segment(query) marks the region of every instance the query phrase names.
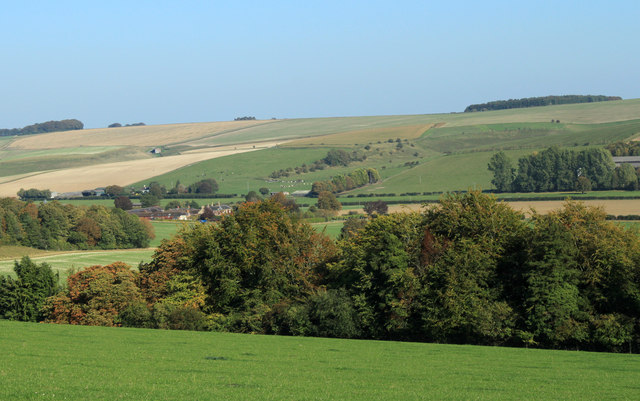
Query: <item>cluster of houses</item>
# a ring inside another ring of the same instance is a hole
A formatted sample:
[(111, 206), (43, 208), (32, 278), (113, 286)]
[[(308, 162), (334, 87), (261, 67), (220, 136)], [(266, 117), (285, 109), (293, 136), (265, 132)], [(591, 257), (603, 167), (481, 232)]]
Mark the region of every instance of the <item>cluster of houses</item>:
[(202, 220), (207, 208), (209, 209), (214, 216), (222, 216), (232, 214), (233, 210), (230, 206), (218, 203), (217, 205), (207, 205), (200, 208), (177, 208), (165, 210), (161, 207), (157, 206), (129, 210), (128, 213), (133, 214), (141, 218), (152, 220), (180, 220), (184, 221), (191, 220)]

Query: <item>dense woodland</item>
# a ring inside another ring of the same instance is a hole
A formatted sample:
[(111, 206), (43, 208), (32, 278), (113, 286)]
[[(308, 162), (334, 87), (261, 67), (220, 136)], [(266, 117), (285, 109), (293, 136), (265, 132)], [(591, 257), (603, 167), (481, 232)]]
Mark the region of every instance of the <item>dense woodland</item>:
[(579, 151), (555, 147), (551, 147), (543, 151), (530, 154), (519, 159), (517, 169), (505, 153), (501, 152), (494, 154), (490, 160), (488, 167), (493, 174), (492, 183), (498, 192), (528, 192), (579, 191), (620, 189), (627, 190), (634, 190), (639, 188), (639, 174), (634, 167), (629, 164), (624, 164), (616, 166), (609, 151), (602, 148), (592, 148)]
[(10, 136), (25, 135), (72, 130), (81, 130), (85, 127), (81, 121), (74, 119), (66, 119), (68, 120), (54, 121), (49, 121), (42, 123), (38, 123), (21, 128), (5, 129), (0, 129), (0, 136)]
[(149, 223), (118, 208), (107, 208), (103, 206), (80, 207), (71, 205), (63, 205), (56, 201), (40, 204), (30, 203), (10, 198), (0, 198), (0, 245), (22, 245), (41, 249), (54, 250), (135, 248), (147, 247), (153, 235), (153, 230)]
[(472, 112), (521, 108), (566, 104), (585, 103), (599, 102), (603, 101), (622, 100), (622, 98), (617, 96), (589, 95), (565, 95), (563, 96), (530, 97), (528, 98), (503, 100), (494, 101), (486, 103), (469, 105), (464, 111), (467, 112)]
[[(441, 203), (422, 212), (391, 214), (368, 219), (364, 223), (348, 224), (337, 243), (313, 229), (276, 201), (248, 202), (218, 224), (193, 225), (171, 240), (163, 241), (150, 263), (139, 265), (139, 273), (120, 263), (86, 269), (70, 276), (64, 288), (49, 298), (51, 275), (46, 266), (35, 268), (26, 260), (16, 264), (17, 279), (4, 279), (0, 285), (0, 313), (9, 318), (76, 324), (230, 331), (234, 332), (520, 346), (624, 352), (640, 352), (640, 245), (638, 233), (605, 220), (604, 211), (568, 201), (560, 211), (527, 219), (509, 206), (479, 192), (444, 196)], [(31, 300), (41, 306), (24, 305)], [(32, 271), (26, 277), (20, 271)]]

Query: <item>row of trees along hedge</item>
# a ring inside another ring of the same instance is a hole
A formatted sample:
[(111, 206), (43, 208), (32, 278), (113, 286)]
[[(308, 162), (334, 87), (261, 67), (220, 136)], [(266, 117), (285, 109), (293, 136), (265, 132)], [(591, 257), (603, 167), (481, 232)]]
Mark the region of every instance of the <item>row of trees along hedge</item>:
[(640, 143), (635, 141), (630, 142), (617, 142), (610, 144), (605, 147), (613, 156), (640, 156)]
[(616, 96), (590, 95), (565, 95), (563, 96), (530, 97), (528, 98), (503, 100), (494, 101), (486, 103), (469, 105), (464, 112), (471, 112), (497, 110), (534, 107), (565, 104), (586, 103), (619, 100), (623, 98)]
[(600, 148), (593, 148), (580, 151), (552, 147), (540, 152), (519, 158), (517, 171), (512, 165), (511, 161), (504, 152), (495, 153), (490, 160), (488, 167), (493, 174), (492, 184), (496, 187), (498, 192), (548, 192), (552, 191), (591, 190), (625, 189), (634, 190), (639, 187), (639, 174), (633, 166), (626, 164), (616, 167), (611, 155), (607, 150)]
[(0, 245), (21, 245), (43, 249), (56, 250), (90, 249), (145, 248), (153, 236), (153, 229), (149, 223), (120, 209), (94, 205), (89, 207), (83, 206), (64, 205), (54, 201), (43, 204), (28, 203), (12, 198), (0, 198)]
[(322, 181), (317, 181), (312, 184), (312, 188), (310, 194), (312, 196), (316, 196), (320, 193), (325, 191), (333, 193), (338, 193), (360, 187), (380, 181), (380, 176), (377, 170), (373, 168), (360, 168), (346, 175), (342, 174), (334, 176), (330, 180)]
[(324, 158), (315, 161), (309, 165), (305, 163), (300, 166), (277, 170), (272, 172), (269, 177), (274, 179), (283, 177), (287, 177), (294, 173), (297, 174), (301, 174), (325, 169), (325, 167), (347, 166), (354, 162), (366, 160), (366, 155), (362, 152), (357, 151), (347, 152), (341, 149), (331, 149)]
[(93, 267), (70, 276), (64, 290), (45, 301), (41, 309), (43, 321), (59, 323), (220, 330), (233, 332), (500, 345), (627, 352), (640, 352), (640, 243), (637, 232), (607, 221), (602, 210), (567, 201), (563, 208), (547, 215), (534, 214), (530, 220), (491, 196), (474, 192), (444, 196), (440, 204), (423, 212), (399, 213), (348, 224), (337, 243), (312, 229), (274, 201), (245, 203), (218, 224), (192, 225), (159, 247), (150, 263), (140, 265), (138, 273), (121, 264)]
[(55, 121), (49, 121), (26, 126), (22, 128), (4, 129), (0, 129), (0, 136), (7, 136), (24, 135), (73, 130), (80, 130), (84, 128), (84, 126), (82, 122), (76, 119), (65, 119), (67, 120)]

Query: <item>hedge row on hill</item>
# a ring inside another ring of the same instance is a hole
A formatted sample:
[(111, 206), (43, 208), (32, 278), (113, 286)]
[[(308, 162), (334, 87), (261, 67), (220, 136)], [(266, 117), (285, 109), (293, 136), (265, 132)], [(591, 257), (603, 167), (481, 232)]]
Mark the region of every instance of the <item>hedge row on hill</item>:
[(10, 198), (0, 198), (0, 245), (21, 245), (43, 249), (56, 250), (91, 249), (146, 248), (153, 234), (153, 230), (149, 223), (120, 209), (93, 206), (89, 207), (68, 205), (63, 205), (56, 201), (40, 204), (29, 203)]
[(564, 96), (556, 96), (532, 97), (519, 99), (499, 100), (486, 103), (469, 105), (464, 112), (472, 112), (521, 108), (555, 105), (565, 104), (586, 103), (619, 100), (623, 98), (617, 96), (589, 95), (566, 95)]
[(377, 182), (380, 180), (380, 176), (377, 170), (373, 168), (360, 168), (346, 175), (342, 174), (333, 177), (329, 180), (323, 181), (317, 181), (312, 184), (311, 196), (316, 196), (321, 192), (328, 191), (326, 192), (337, 193), (353, 189)]
[(318, 233), (273, 201), (245, 203), (218, 224), (196, 225), (161, 245), (150, 263), (141, 265), (137, 273), (120, 264), (88, 269), (70, 277), (66, 289), (43, 302), (41, 319), (59, 323), (220, 330), (233, 332), (521, 346), (635, 352), (640, 352), (640, 242), (635, 231), (627, 231), (605, 219), (604, 211), (568, 201), (561, 210), (527, 220), (507, 205), (479, 192), (447, 195), (438, 206), (423, 212), (393, 214), (351, 224), (337, 243)]

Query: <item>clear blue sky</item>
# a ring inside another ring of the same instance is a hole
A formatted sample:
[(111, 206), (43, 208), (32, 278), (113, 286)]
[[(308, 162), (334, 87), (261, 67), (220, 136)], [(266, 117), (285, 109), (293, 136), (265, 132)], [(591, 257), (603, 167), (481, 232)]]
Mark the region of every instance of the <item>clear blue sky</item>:
[(578, 1), (347, 1), (23, 1), (3, 2), (0, 12), (0, 128), (21, 127), (30, 123), (77, 117), (88, 127), (103, 127), (113, 122), (150, 124), (229, 120), (246, 114), (260, 118), (280, 118), (427, 113), (462, 111), (466, 105), (493, 100), (555, 94), (601, 94), (640, 98), (640, 0)]

